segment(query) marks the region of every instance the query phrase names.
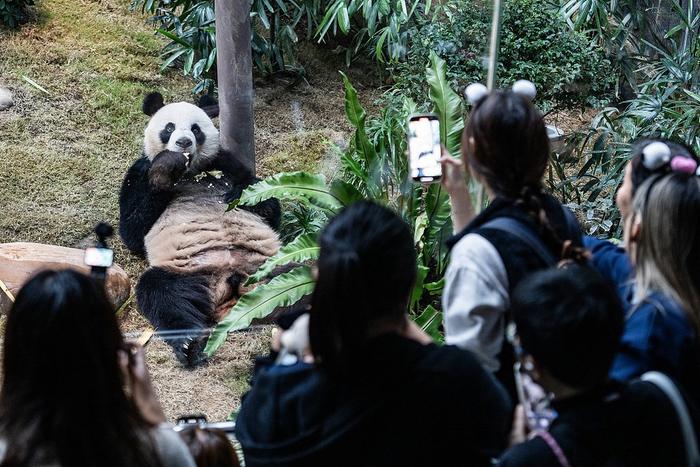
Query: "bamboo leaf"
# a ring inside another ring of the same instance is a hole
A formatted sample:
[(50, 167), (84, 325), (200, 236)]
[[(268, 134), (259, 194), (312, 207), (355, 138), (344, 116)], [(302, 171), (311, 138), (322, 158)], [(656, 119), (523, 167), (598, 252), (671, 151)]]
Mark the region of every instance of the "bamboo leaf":
[(210, 357), (224, 342), (228, 333), (234, 331), (243, 329), (249, 326), (253, 320), (263, 318), (271, 314), (276, 308), (291, 306), (305, 296), (313, 293), (314, 281), (309, 267), (302, 266), (272, 279), (269, 283), (258, 286), (252, 291), (242, 296), (230, 312), (215, 328), (210, 336), (204, 351)]

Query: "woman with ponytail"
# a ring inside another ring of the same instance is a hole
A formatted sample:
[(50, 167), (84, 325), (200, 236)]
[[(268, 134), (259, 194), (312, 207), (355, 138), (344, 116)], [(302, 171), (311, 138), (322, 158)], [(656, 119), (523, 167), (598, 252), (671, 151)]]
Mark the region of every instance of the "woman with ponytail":
[(317, 280), (310, 313), (299, 318), (281, 338), (282, 349), (257, 362), (251, 389), (244, 399), (237, 419), (236, 436), (242, 446), (247, 466), (359, 466), (487, 465), (505, 447), (510, 421), (510, 409), (505, 391), (479, 364), (472, 354), (451, 346), (439, 347), (408, 318), (407, 309), (416, 274), (416, 254), (410, 229), (394, 212), (371, 202), (359, 202), (346, 209), (330, 222), (320, 236), (320, 255), (317, 265)]
[(661, 371), (675, 378), (700, 402), (700, 248), (700, 172), (698, 158), (688, 146), (663, 139), (645, 139), (633, 144), (632, 157), (625, 170), (625, 175), (616, 200), (624, 224), (624, 249), (607, 241), (586, 237), (585, 242), (592, 252), (594, 266), (617, 287), (626, 309), (626, 323), (620, 350), (613, 364), (611, 375), (614, 379), (625, 381), (639, 376), (648, 371)]
[[(475, 352), (487, 369), (494, 371), (515, 398), (515, 386), (513, 378), (514, 352), (505, 339), (506, 329), (511, 320), (509, 312), (511, 294), (520, 281), (535, 271), (554, 266), (562, 260), (583, 261), (585, 257), (579, 226), (573, 215), (554, 198), (543, 191), (542, 180), (550, 155), (549, 140), (542, 115), (531, 102), (535, 95), (534, 84), (520, 80), (509, 90), (500, 90), (489, 93), (483, 85), (473, 84), (467, 88), (467, 96), (473, 107), (463, 135), (461, 161), (446, 155), (443, 159), (443, 184), (450, 195), (455, 236), (447, 242), (452, 249), (450, 263), (446, 273), (443, 306), (447, 342)], [(490, 202), (484, 211), (475, 217), (465, 175), (466, 171), (484, 186)]]

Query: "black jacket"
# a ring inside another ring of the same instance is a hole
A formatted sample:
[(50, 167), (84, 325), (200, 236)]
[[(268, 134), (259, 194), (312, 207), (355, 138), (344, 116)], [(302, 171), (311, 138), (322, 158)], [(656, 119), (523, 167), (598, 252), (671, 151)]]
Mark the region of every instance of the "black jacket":
[(385, 334), (370, 341), (356, 361), (352, 379), (344, 382), (332, 379), (313, 365), (299, 363), (288, 366), (274, 365), (269, 360), (257, 362), (252, 389), (245, 397), (237, 419), (236, 436), (243, 448), (247, 466), (413, 466), (490, 465), (489, 459), (498, 455), (506, 443), (510, 420), (510, 406), (505, 392), (470, 353), (451, 346), (422, 345), (395, 334)]
[[(685, 452), (676, 412), (668, 399), (658, 388), (650, 383), (639, 381), (623, 385), (616, 383), (553, 404), (559, 415), (550, 428), (550, 433), (564, 453), (572, 467), (682, 467), (686, 465)], [(562, 467), (551, 449), (541, 437), (536, 437), (512, 448), (506, 452), (499, 463), (500, 467)], [(695, 419), (695, 427), (699, 426), (696, 412), (690, 407)]]

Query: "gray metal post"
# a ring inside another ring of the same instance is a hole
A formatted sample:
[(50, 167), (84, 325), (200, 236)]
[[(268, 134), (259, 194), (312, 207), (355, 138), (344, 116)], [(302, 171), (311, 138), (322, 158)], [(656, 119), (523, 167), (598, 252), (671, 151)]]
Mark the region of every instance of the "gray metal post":
[[(493, 11), (489, 53), (488, 59), (487, 80), (487, 86), (490, 91), (496, 88), (496, 79), (500, 44), (500, 40), (502, 21), (502, 10), (503, 6), (501, 0), (493, 0)], [(477, 200), (476, 211), (480, 212), (484, 206), (484, 200), (486, 195), (484, 187), (480, 187), (478, 191)]]
[(220, 109), (220, 130), (222, 147), (254, 172), (255, 162), (253, 105), (254, 100), (251, 47), (250, 0), (215, 0), (216, 25), (218, 94)]

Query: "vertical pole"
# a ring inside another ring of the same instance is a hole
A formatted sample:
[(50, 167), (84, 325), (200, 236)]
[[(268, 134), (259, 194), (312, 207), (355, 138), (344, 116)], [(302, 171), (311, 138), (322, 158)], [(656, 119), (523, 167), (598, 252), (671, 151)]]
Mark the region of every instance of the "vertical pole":
[[(499, 50), (500, 46), (500, 40), (502, 21), (502, 12), (503, 6), (501, 0), (493, 0), (493, 11), (489, 53), (488, 59), (487, 80), (487, 86), (490, 91), (496, 88), (496, 82)], [(478, 191), (476, 211), (479, 212), (484, 208), (485, 189), (481, 186)]]
[(222, 147), (252, 171), (255, 172), (254, 124), (253, 103), (254, 99), (253, 86), (251, 43), (250, 0), (215, 0), (217, 56), (217, 78), (220, 113), (220, 131)]

